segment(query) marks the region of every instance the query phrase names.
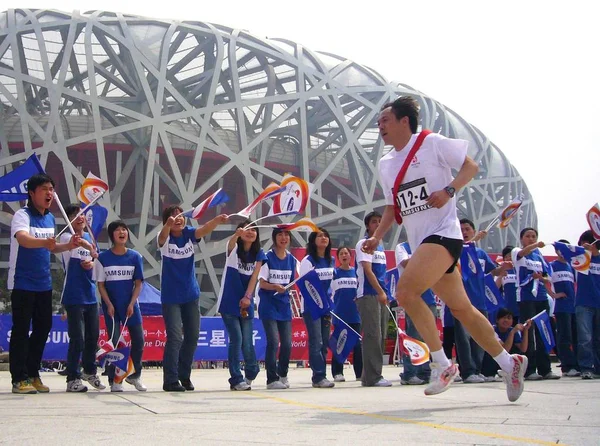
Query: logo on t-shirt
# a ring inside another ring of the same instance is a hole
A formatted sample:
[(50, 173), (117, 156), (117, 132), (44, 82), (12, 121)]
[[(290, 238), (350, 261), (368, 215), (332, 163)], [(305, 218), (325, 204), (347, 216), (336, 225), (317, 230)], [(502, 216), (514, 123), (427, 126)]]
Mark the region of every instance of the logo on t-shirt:
[(53, 237), (54, 237), (54, 228), (48, 228), (30, 227), (30, 235), (31, 235), (37, 239), (47, 239)]
[(133, 280), (133, 278), (135, 267), (133, 266), (111, 266), (104, 268), (104, 274), (107, 282), (108, 281)]

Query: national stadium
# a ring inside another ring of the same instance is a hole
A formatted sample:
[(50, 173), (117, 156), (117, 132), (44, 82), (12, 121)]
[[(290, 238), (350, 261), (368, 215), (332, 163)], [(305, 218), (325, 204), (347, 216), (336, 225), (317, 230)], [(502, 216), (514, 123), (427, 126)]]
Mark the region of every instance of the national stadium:
[[(211, 213), (234, 213), (246, 206), (272, 181), (278, 182), (288, 172), (312, 182), (316, 186), (306, 214), (331, 233), (334, 247), (343, 244), (353, 246), (363, 233), (363, 216), (371, 210), (383, 207), (383, 196), (377, 177), (376, 162), (389, 150), (379, 137), (376, 120), (383, 104), (401, 95), (412, 95), (421, 105), (421, 126), (450, 137), (469, 140), (469, 155), (480, 164), (478, 176), (459, 195), (459, 216), (471, 218), (479, 229), (484, 227), (517, 195), (526, 197), (519, 214), (507, 229), (491, 231), (483, 247), (490, 252), (499, 252), (506, 243), (516, 243), (520, 229), (537, 224), (536, 209), (523, 179), (504, 154), (485, 135), (452, 110), (410, 86), (391, 83), (373, 69), (338, 55), (312, 50), (290, 40), (261, 38), (240, 29), (197, 21), (176, 22), (102, 11), (65, 13), (51, 10), (14, 9), (0, 13), (0, 176), (8, 173), (35, 152), (56, 183), (62, 203), (74, 202), (83, 179), (89, 171), (108, 182), (110, 191), (100, 202), (109, 209), (109, 220), (124, 219), (132, 230), (131, 243), (144, 259), (146, 280), (158, 287), (161, 261), (155, 245), (163, 207), (173, 203), (189, 209), (220, 187), (231, 200)], [(225, 243), (239, 221), (232, 221), (201, 241), (196, 263), (203, 313), (213, 315), (223, 266)], [(11, 216), (23, 203), (3, 203), (0, 215), (0, 268), (5, 275), (8, 267)], [(384, 242), (387, 250), (406, 237), (397, 226)], [(293, 246), (305, 246), (306, 234), (294, 232)], [(270, 231), (260, 233), (266, 248), (270, 247)], [(266, 215), (266, 203), (254, 218)], [(65, 223), (55, 207), (54, 212), (60, 225)], [(100, 243), (108, 247), (105, 234)]]

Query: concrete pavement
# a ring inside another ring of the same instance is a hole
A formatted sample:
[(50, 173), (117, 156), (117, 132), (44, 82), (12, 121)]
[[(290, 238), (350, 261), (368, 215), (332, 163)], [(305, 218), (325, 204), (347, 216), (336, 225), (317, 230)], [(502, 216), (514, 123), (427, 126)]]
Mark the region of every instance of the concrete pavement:
[(337, 384), (334, 389), (313, 389), (310, 384), (310, 369), (290, 369), (291, 389), (275, 391), (265, 389), (265, 375), (263, 369), (250, 392), (233, 392), (229, 390), (227, 369), (193, 371), (194, 392), (168, 393), (162, 391), (162, 370), (145, 368), (142, 377), (149, 390), (141, 393), (125, 383), (125, 393), (112, 394), (107, 390), (100, 392), (91, 389), (85, 394), (65, 393), (65, 378), (52, 372), (42, 374), (43, 382), (51, 387), (51, 394), (17, 395), (10, 393), (10, 374), (0, 371), (0, 442), (10, 444), (126, 444), (198, 444), (221, 445), (241, 443), (290, 445), (297, 444), (404, 444), (499, 444), (503, 445), (540, 444), (600, 445), (600, 380), (586, 381), (576, 378), (526, 383), (525, 393), (517, 403), (508, 403), (503, 383), (477, 384), (454, 384), (446, 393), (426, 398), (422, 386), (399, 386), (399, 368), (389, 366), (384, 369), (384, 376), (394, 382), (393, 388), (364, 388), (352, 378), (351, 368), (344, 371), (349, 382)]

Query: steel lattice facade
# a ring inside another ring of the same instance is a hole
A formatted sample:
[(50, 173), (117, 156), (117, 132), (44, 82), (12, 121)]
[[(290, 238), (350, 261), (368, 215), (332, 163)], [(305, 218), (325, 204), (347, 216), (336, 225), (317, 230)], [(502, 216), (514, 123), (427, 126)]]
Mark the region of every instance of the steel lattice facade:
[[(162, 222), (160, 213), (165, 205), (178, 203), (188, 209), (218, 187), (223, 187), (232, 200), (218, 212), (235, 212), (247, 205), (270, 181), (278, 181), (289, 171), (315, 184), (315, 193), (308, 210), (314, 221), (330, 230), (335, 244), (355, 244), (363, 231), (363, 216), (384, 203), (377, 179), (376, 162), (387, 151), (377, 133), (376, 120), (382, 105), (400, 95), (413, 95), (421, 104), (422, 126), (445, 135), (470, 140), (470, 155), (481, 165), (479, 174), (469, 187), (460, 192), (459, 212), (481, 227), (487, 224), (509, 200), (522, 192), (526, 197), (519, 220), (515, 219), (508, 230), (493, 230), (484, 247), (498, 252), (507, 242), (515, 242), (521, 227), (537, 224), (535, 209), (523, 179), (500, 150), (479, 131), (443, 105), (406, 85), (390, 83), (374, 70), (338, 56), (314, 51), (284, 39), (260, 39), (242, 30), (201, 22), (173, 22), (100, 11), (68, 14), (56, 11), (23, 9), (0, 12), (0, 175), (9, 172), (35, 151), (54, 180), (63, 203), (75, 200), (79, 186), (89, 170), (109, 182), (110, 192), (102, 204), (109, 208), (109, 221), (122, 217), (131, 227), (133, 247), (145, 257), (145, 277), (157, 286), (161, 268), (155, 240)], [(196, 258), (204, 313), (212, 314), (224, 259), (225, 238), (232, 234), (236, 220), (202, 241)], [(4, 203), (1, 214), (1, 269), (7, 269), (10, 219), (19, 203)], [(385, 242), (389, 249), (405, 236), (396, 227)], [(305, 235), (294, 233), (295, 245), (304, 245)], [(267, 248), (271, 239), (266, 232), (261, 234)]]

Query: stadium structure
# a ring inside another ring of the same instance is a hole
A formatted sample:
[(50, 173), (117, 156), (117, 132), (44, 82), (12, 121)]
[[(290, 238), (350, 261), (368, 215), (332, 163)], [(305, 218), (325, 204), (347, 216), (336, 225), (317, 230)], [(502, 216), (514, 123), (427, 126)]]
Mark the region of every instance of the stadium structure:
[[(288, 171), (316, 185), (306, 213), (331, 233), (335, 245), (354, 245), (363, 232), (363, 216), (384, 203), (376, 171), (376, 163), (386, 151), (375, 124), (382, 105), (400, 95), (414, 96), (421, 105), (421, 126), (451, 137), (469, 140), (469, 153), (480, 165), (479, 175), (459, 194), (459, 215), (472, 219), (479, 228), (486, 226), (513, 197), (523, 194), (526, 198), (519, 215), (506, 230), (492, 230), (483, 247), (496, 253), (508, 242), (516, 242), (520, 228), (538, 223), (534, 204), (522, 178), (503, 153), (484, 134), (442, 104), (407, 85), (391, 83), (374, 70), (341, 56), (312, 50), (289, 40), (260, 38), (245, 31), (205, 22), (178, 22), (100, 11), (66, 13), (52, 10), (11, 9), (0, 14), (0, 175), (11, 171), (35, 151), (54, 180), (62, 203), (72, 202), (88, 171), (107, 181), (111, 191), (100, 202), (109, 209), (109, 221), (120, 218), (130, 224), (132, 246), (144, 256), (146, 279), (155, 285), (159, 284), (160, 262), (155, 240), (162, 223), (162, 207), (174, 203), (188, 209), (221, 186), (231, 200), (211, 213), (233, 213), (245, 207), (270, 182), (280, 180)], [(201, 300), (204, 314), (213, 314), (224, 258), (225, 241), (240, 220), (233, 219), (201, 242), (197, 259), (197, 275), (203, 294)], [(23, 203), (3, 203), (0, 215), (0, 267), (5, 275), (9, 252), (9, 227), (12, 214)], [(389, 250), (406, 236), (396, 227), (384, 242)], [(294, 233), (294, 245), (304, 245), (306, 234)], [(265, 247), (270, 247), (270, 233), (261, 232)], [(255, 217), (265, 216), (266, 204)], [(54, 212), (60, 225), (65, 222)]]

